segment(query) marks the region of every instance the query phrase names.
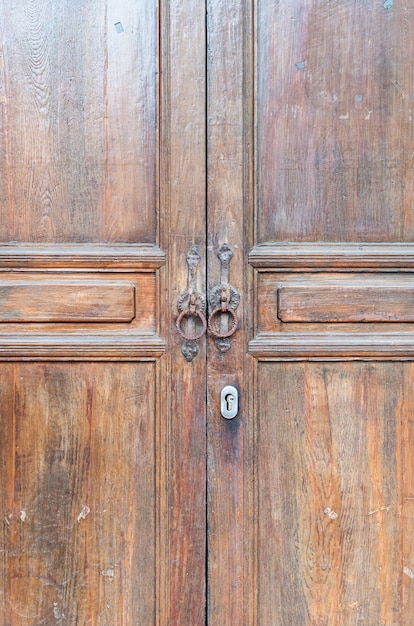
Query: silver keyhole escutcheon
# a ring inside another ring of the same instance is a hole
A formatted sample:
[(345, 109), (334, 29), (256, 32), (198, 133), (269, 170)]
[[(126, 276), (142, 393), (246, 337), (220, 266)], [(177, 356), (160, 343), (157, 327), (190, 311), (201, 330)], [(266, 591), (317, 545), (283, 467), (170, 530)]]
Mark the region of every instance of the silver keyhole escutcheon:
[(222, 389), (221, 394), (221, 415), (226, 419), (232, 419), (237, 416), (238, 412), (239, 405), (238, 398), (238, 391), (235, 386), (227, 385)]

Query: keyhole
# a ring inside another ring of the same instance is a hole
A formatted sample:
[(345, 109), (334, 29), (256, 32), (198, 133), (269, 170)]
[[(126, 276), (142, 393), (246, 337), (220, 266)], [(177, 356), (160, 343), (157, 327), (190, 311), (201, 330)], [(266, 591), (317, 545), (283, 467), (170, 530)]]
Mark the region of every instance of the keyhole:
[(227, 411), (230, 412), (232, 411), (233, 403), (235, 399), (233, 395), (234, 394), (227, 394), (225, 398), (226, 403)]
[(237, 388), (231, 385), (228, 385), (222, 388), (220, 396), (220, 408), (222, 417), (226, 419), (233, 419), (237, 415), (238, 411), (238, 399), (239, 397)]

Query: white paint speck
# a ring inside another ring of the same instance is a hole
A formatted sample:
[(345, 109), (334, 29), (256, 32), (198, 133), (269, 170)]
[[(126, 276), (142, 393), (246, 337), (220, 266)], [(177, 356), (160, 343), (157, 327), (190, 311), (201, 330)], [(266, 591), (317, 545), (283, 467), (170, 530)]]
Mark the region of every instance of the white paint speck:
[(329, 507), (326, 507), (324, 510), (324, 514), (326, 515), (332, 520), (336, 519), (338, 516), (338, 514)]
[(373, 111), (371, 110), (366, 109), (365, 121), (366, 120), (370, 120), (371, 116)]
[(77, 522), (80, 523), (80, 521), (86, 519), (90, 512), (90, 508), (88, 506), (84, 505), (83, 504), (80, 514), (78, 515)]
[(20, 519), (23, 523), (26, 519), (27, 515), (25, 511), (23, 509), (20, 513)]
[(351, 117), (350, 116), (348, 111), (347, 113), (339, 116), (339, 119), (342, 120), (347, 120)]
[(114, 577), (114, 568), (109, 568), (101, 571), (102, 576), (106, 576), (112, 578)]
[(407, 575), (410, 579), (414, 579), (414, 574), (413, 570), (412, 570), (406, 566), (404, 566), (403, 571), (403, 573)]
[(58, 605), (58, 603), (54, 603), (53, 606), (54, 607), (53, 610), (55, 619), (60, 619), (62, 616), (62, 614)]

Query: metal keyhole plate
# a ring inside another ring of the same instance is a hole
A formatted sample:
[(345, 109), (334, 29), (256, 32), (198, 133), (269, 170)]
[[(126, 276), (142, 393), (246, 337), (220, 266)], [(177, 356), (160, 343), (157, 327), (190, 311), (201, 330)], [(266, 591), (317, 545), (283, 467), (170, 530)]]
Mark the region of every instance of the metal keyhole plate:
[(222, 389), (221, 394), (221, 415), (226, 419), (232, 419), (237, 416), (238, 412), (238, 391), (235, 386), (227, 385)]

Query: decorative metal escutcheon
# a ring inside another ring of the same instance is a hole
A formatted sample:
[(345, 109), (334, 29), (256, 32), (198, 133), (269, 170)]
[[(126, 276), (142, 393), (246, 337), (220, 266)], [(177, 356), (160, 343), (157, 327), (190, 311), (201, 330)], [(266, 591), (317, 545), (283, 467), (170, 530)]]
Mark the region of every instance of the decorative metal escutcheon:
[(201, 257), (196, 246), (192, 246), (187, 254), (188, 274), (188, 280), (187, 289), (181, 292), (177, 302), (178, 316), (176, 320), (176, 326), (179, 333), (185, 340), (181, 350), (183, 355), (190, 363), (199, 351), (196, 341), (203, 336), (207, 328), (207, 323), (205, 315), (206, 311), (206, 298), (197, 288), (197, 267), (200, 261)]
[(230, 263), (233, 256), (233, 251), (227, 243), (222, 243), (216, 252), (219, 259), (221, 267), (220, 274), (220, 283), (211, 289), (208, 296), (209, 306), (210, 312), (208, 322), (208, 328), (211, 333), (216, 339), (216, 345), (220, 352), (227, 352), (231, 346), (231, 337), (236, 331), (238, 327), (238, 318), (235, 311), (239, 305), (240, 299), (240, 294), (229, 282), (229, 273)]

